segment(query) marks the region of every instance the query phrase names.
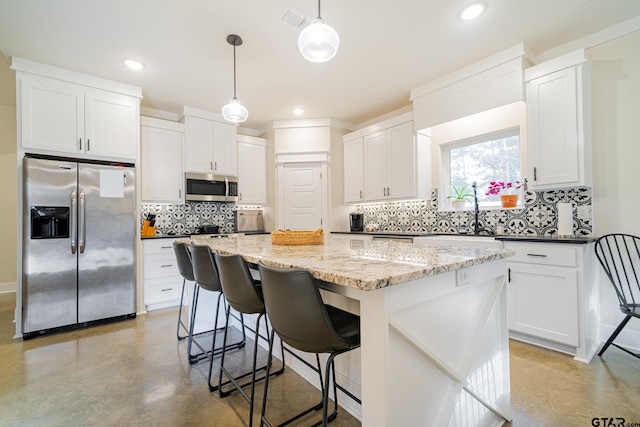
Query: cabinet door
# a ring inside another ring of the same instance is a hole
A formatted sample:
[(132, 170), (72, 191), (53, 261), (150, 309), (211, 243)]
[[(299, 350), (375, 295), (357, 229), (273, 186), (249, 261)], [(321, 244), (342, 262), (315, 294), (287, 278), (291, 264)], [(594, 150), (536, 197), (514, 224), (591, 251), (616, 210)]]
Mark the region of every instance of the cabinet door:
[(122, 159), (137, 159), (137, 154), (139, 127), (139, 99), (125, 95), (94, 89), (87, 89), (85, 93), (85, 125), (86, 153), (92, 156), (101, 156)]
[(364, 201), (364, 138), (358, 138), (352, 141), (345, 142), (343, 147), (344, 153), (344, 193), (345, 203), (358, 203)]
[(238, 142), (238, 176), (239, 198), (239, 204), (249, 204), (266, 205), (266, 146), (252, 143)]
[(387, 130), (388, 156), (388, 160), (389, 166), (387, 175), (388, 179), (388, 185), (387, 197), (394, 199), (402, 199), (415, 197), (416, 193), (416, 145), (414, 140), (413, 123), (411, 122), (393, 127)]
[(186, 167), (186, 172), (205, 173), (213, 173), (213, 121), (202, 118), (187, 116), (185, 119), (185, 145)]
[(364, 180), (365, 194), (365, 199), (369, 201), (386, 199), (387, 195), (387, 171), (388, 163), (387, 140), (387, 135), (386, 131), (381, 131), (364, 137), (364, 170), (365, 176)]
[(213, 130), (213, 172), (217, 175), (237, 176), (237, 143), (236, 126), (217, 122), (212, 122)]
[(141, 172), (142, 202), (183, 202), (183, 184), (184, 180), (182, 164), (182, 133), (177, 131), (146, 126), (141, 126)]
[(577, 271), (571, 268), (549, 267), (532, 264), (518, 263), (508, 263), (509, 269), (509, 281), (507, 289), (509, 329), (521, 333), (577, 347), (579, 343), (578, 297), (578, 286)]
[(62, 153), (76, 154), (83, 152), (84, 124), (84, 91), (80, 86), (52, 79), (24, 75), (20, 75), (18, 79), (18, 88), (20, 99), (20, 127), (22, 135), (21, 140), (22, 148), (27, 149), (45, 150)]
[(527, 84), (527, 108), (529, 136), (528, 143), (531, 162), (530, 173), (533, 179), (530, 185), (534, 188), (541, 188), (580, 185), (579, 166), (578, 117), (577, 112), (578, 105), (577, 90), (576, 67), (572, 67), (531, 80)]

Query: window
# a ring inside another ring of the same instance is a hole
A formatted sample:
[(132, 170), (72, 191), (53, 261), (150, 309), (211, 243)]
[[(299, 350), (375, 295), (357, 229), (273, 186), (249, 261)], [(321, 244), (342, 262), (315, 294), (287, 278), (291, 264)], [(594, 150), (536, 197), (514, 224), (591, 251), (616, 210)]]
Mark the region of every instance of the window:
[(444, 195), (452, 194), (452, 185), (459, 189), (466, 185), (466, 193), (473, 193), (471, 186), (473, 182), (477, 182), (477, 193), (480, 206), (487, 208), (499, 206), (499, 195), (489, 196), (485, 195), (490, 181), (497, 181), (514, 182), (520, 180), (520, 145), (519, 128), (512, 128), (449, 143), (442, 146), (444, 167), (444, 173), (449, 175), (444, 178)]

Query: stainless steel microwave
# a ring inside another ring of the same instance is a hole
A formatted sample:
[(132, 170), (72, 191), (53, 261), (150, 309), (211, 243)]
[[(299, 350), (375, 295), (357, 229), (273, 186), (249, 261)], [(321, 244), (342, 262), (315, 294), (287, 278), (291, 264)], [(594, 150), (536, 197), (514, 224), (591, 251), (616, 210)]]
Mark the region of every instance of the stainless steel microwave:
[(238, 183), (236, 177), (221, 176), (210, 174), (190, 173), (186, 173), (186, 200), (195, 201), (209, 201), (238, 202)]

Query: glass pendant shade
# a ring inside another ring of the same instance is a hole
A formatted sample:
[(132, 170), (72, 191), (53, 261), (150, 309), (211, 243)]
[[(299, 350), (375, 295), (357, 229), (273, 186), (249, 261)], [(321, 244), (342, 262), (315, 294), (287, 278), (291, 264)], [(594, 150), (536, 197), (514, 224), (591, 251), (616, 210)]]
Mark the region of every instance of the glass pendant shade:
[(247, 108), (242, 105), (236, 98), (232, 98), (222, 109), (221, 113), (224, 119), (230, 122), (235, 123), (241, 123), (246, 121), (248, 117), (248, 112)]
[(317, 18), (309, 25), (301, 31), (298, 40), (298, 46), (301, 53), (304, 58), (311, 62), (319, 63), (328, 61), (335, 57), (340, 44), (339, 36), (335, 29), (325, 23), (321, 18)]

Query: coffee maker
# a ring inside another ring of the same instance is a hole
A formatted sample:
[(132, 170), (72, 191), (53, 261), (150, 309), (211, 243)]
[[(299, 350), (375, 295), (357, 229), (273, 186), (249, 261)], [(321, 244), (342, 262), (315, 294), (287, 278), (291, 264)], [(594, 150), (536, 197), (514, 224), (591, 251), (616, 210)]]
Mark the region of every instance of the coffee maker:
[(364, 214), (359, 212), (353, 212), (349, 214), (350, 222), (350, 231), (353, 232), (360, 232), (364, 230)]

